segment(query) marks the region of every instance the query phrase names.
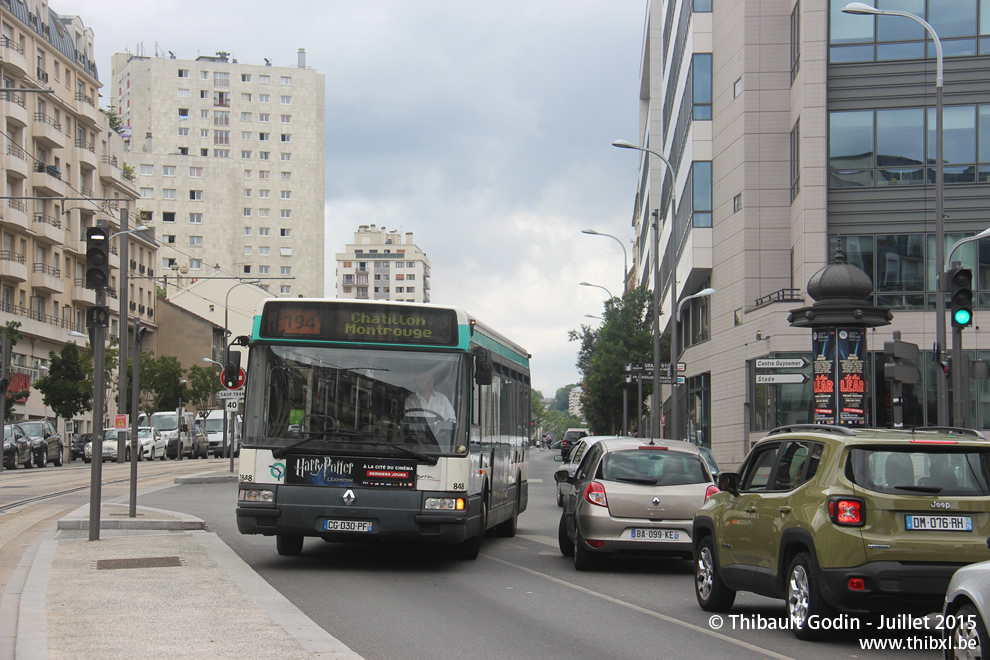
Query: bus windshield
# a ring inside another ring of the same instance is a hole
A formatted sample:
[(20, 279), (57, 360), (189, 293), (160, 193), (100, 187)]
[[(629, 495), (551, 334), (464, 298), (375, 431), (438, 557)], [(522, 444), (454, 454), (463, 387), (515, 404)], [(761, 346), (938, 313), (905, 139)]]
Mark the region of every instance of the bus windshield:
[(249, 388), (246, 405), (244, 446), (271, 449), (278, 459), (286, 454), (341, 453), (418, 456), (463, 455), (467, 452), (468, 407), (470, 391), (469, 364), (466, 354), (308, 346), (256, 345), (251, 354), (250, 373), (260, 387)]

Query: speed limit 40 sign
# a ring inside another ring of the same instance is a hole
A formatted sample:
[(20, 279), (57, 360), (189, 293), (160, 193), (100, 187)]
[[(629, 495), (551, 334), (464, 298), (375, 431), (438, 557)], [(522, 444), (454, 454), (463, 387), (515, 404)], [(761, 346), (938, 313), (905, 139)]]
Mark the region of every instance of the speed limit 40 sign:
[(224, 402), (225, 410), (230, 411), (236, 412), (238, 410), (240, 401), (239, 399), (229, 399)]

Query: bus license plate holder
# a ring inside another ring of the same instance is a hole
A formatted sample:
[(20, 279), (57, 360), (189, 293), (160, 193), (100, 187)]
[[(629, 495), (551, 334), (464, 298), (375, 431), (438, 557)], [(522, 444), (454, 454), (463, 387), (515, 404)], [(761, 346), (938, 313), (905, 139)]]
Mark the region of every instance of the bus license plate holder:
[(332, 519), (325, 519), (323, 522), (323, 531), (334, 532), (374, 533), (374, 524), (370, 521), (360, 521)]

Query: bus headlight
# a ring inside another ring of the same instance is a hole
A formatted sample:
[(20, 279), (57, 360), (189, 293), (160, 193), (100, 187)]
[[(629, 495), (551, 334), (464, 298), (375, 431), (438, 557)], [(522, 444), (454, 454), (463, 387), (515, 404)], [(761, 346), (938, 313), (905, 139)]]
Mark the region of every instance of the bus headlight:
[(462, 498), (449, 498), (427, 497), (423, 506), (427, 510), (454, 510), (461, 511), (465, 509), (465, 500)]
[(272, 490), (262, 489), (243, 489), (239, 491), (238, 497), (239, 501), (266, 503), (272, 503), (274, 500), (274, 493)]

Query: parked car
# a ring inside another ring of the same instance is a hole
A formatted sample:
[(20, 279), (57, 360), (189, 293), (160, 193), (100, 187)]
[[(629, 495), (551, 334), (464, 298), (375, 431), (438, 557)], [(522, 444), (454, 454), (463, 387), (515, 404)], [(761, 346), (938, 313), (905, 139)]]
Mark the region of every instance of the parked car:
[(705, 611), (728, 612), (739, 590), (785, 600), (793, 633), (800, 639), (815, 639), (830, 632), (814, 624), (844, 611), (891, 612), (923, 615), (940, 609), (952, 576), (962, 566), (986, 559), (990, 527), (990, 444), (979, 433), (948, 430), (899, 430), (820, 425), (798, 425), (776, 429), (754, 445), (737, 472), (723, 472), (718, 480), (721, 491), (696, 512), (693, 528), (695, 556), (695, 590), (698, 603)]
[(702, 446), (699, 446), (699, 451), (706, 462), (709, 469), (716, 481), (721, 471), (713, 454), (710, 448)]
[[(112, 460), (116, 460), (117, 456), (117, 445), (118, 441), (116, 428), (108, 428), (103, 431), (102, 461)], [(93, 457), (92, 440), (84, 446), (84, 463), (90, 463)]]
[(61, 466), (63, 462), (63, 442), (54, 425), (50, 420), (44, 419), (17, 422), (31, 439), (34, 458), (34, 463), (39, 467), (46, 467), (50, 461), (56, 466)]
[(987, 631), (987, 617), (990, 612), (990, 560), (966, 566), (957, 570), (950, 581), (946, 594), (943, 609), (944, 632), (951, 650), (945, 650), (945, 658), (983, 658), (983, 645), (990, 643)]
[(34, 468), (34, 455), (30, 439), (18, 423), (4, 425), (3, 456), (4, 468), (13, 469), (18, 465), (22, 465), (26, 468)]
[[(575, 471), (583, 458), (589, 447), (598, 441), (602, 436), (587, 436), (579, 440), (567, 457), (560, 455), (554, 456), (554, 460), (562, 463), (561, 469), (566, 470), (569, 476), (573, 476)], [(556, 481), (556, 499), (558, 507), (563, 507), (563, 501), (566, 494), (571, 490), (572, 486), (566, 481)]]
[[(201, 458), (207, 458), (209, 450), (209, 438), (201, 426), (194, 425), (191, 432), (183, 431), (181, 438), (181, 446), (182, 456), (190, 459)], [(168, 458), (177, 459), (178, 457), (177, 448), (179, 444), (179, 438), (174, 435), (166, 441), (166, 453)]]
[(166, 459), (166, 443), (160, 431), (152, 427), (138, 427), (138, 439), (141, 444), (141, 452), (138, 456), (139, 460), (145, 459), (150, 460), (157, 458), (164, 460)]
[(565, 433), (561, 439), (560, 446), (561, 455), (566, 457), (578, 440), (589, 435), (588, 429), (584, 428), (569, 428)]
[(91, 433), (82, 433), (82, 434), (75, 435), (70, 444), (70, 460), (74, 461), (76, 458), (80, 458), (84, 459), (85, 447), (87, 443), (91, 442)]
[[(208, 436), (210, 456), (218, 457), (225, 456), (225, 444), (223, 435), (225, 410), (214, 410), (209, 413), (205, 420), (205, 430)], [(228, 432), (234, 451), (234, 457), (239, 456), (241, 436), (241, 429), (242, 421), (240, 415), (231, 415), (228, 420)], [(290, 434), (292, 431), (292, 425), (290, 425)]]
[(614, 553), (635, 554), (673, 554), (690, 559), (692, 552), (692, 521), (696, 510), (718, 490), (704, 461), (693, 444), (680, 441), (648, 441), (626, 437), (604, 437), (589, 447), (573, 476), (565, 468), (554, 473), (555, 481), (568, 483), (571, 488), (564, 498), (564, 505), (558, 529), (558, 545), (563, 556), (573, 556), (576, 570), (592, 569), (600, 556)]
[(197, 425), (195, 415), (190, 412), (183, 412), (181, 416), (182, 422), (180, 429), (178, 423), (179, 417), (175, 411), (153, 412), (150, 417), (142, 414), (139, 418), (139, 425), (157, 428), (161, 433), (166, 443), (166, 454), (168, 458), (178, 459), (180, 449), (183, 456), (207, 458), (209, 447), (208, 438), (204, 430)]

